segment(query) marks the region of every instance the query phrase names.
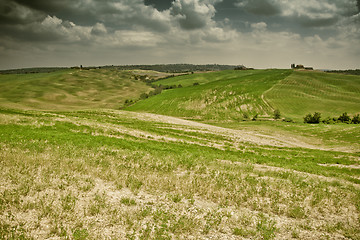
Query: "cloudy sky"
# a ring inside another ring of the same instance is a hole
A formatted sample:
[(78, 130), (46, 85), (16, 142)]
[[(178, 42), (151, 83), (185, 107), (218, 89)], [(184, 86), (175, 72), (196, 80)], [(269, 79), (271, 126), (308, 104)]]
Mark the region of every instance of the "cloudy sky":
[(289, 68), (291, 63), (302, 64), (320, 69), (339, 69), (360, 68), (360, 0), (30, 0), (0, 0), (0, 69), (42, 66), (69, 66), (82, 65), (87, 66), (137, 64), (184, 63), (205, 64), (210, 63), (242, 65), (258, 68)]

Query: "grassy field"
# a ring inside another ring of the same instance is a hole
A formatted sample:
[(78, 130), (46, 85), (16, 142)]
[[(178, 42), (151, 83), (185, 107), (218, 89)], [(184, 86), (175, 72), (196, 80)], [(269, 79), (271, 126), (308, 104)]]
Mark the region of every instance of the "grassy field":
[(125, 99), (138, 99), (141, 93), (148, 92), (153, 89), (141, 81), (134, 79), (134, 75), (142, 74), (146, 73), (150, 75), (155, 74), (150, 71), (121, 71), (111, 70), (93, 69), (91, 70), (65, 70), (49, 73), (27, 74), (8, 74), (0, 75), (0, 106), (9, 108), (26, 109), (60, 110), (105, 108), (114, 109), (118, 109), (124, 106)]
[[(272, 116), (275, 109), (279, 109), (283, 117), (287, 117), (300, 122), (307, 113), (320, 112), (323, 116), (338, 117), (343, 111), (353, 115), (360, 112), (360, 76), (355, 76), (308, 71), (276, 70), (249, 70), (247, 71), (228, 71), (181, 76), (159, 81), (154, 83), (164, 85), (181, 84), (186, 88), (173, 89), (155, 97), (140, 102), (130, 107), (129, 110), (150, 112), (167, 115), (214, 122), (237, 121), (244, 119), (244, 114), (251, 118), (257, 114), (260, 118)], [(197, 81), (200, 85), (192, 86)]]
[[(198, 75), (190, 75), (183, 77), (172, 78), (167, 81), (154, 82), (160, 84), (182, 84), (187, 87), (170, 90), (156, 96), (140, 102), (128, 108), (129, 110), (138, 111), (148, 111), (160, 114), (217, 122), (227, 120), (241, 120), (244, 112), (251, 116), (256, 114), (268, 116), (273, 110), (262, 98), (262, 94), (280, 81), (288, 76), (292, 72), (289, 70), (270, 70), (252, 71), (225, 71), (223, 76), (219, 73), (209, 73)], [(191, 85), (192, 82), (198, 82), (202, 84), (195, 86)], [(184, 78), (184, 83), (181, 82)]]
[(321, 112), (324, 117), (328, 116), (337, 117), (344, 112), (347, 112), (352, 114), (359, 113), (360, 109), (359, 105), (360, 101), (360, 77), (351, 75), (334, 74), (319, 72), (314, 72), (296, 71), (288, 77), (277, 84), (269, 91), (264, 94), (266, 100), (273, 106), (275, 106), (288, 117), (298, 119), (304, 116), (308, 113)]
[[(353, 114), (360, 111), (352, 102), (360, 96), (356, 91), (360, 79), (342, 75), (280, 70), (228, 71), (186, 75), (161, 80), (156, 83), (166, 85), (181, 84), (183, 88), (172, 89), (137, 103), (125, 111), (116, 110), (124, 99), (138, 98), (140, 94), (152, 90), (141, 81), (133, 79), (133, 75), (165, 76), (157, 72), (96, 70), (86, 71), (70, 70), (41, 75), (0, 75), (1, 94), (0, 107), (0, 239), (262, 239), (360, 239), (360, 131), (358, 125), (342, 124), (327, 125), (323, 124), (313, 125), (301, 123), (302, 112), (313, 111), (317, 108), (306, 104), (299, 114), (292, 110), (290, 102), (285, 104), (278, 98), (298, 101), (300, 94), (286, 93), (287, 85), (299, 85), (288, 90), (311, 92), (300, 79), (312, 78), (327, 91), (311, 91), (324, 106), (337, 105), (336, 109)], [(274, 107), (281, 109), (282, 115), (301, 120), (294, 123), (270, 120)], [(63, 91), (75, 101), (70, 103), (64, 100), (46, 100), (46, 96)], [(241, 121), (245, 112), (249, 114), (261, 113), (261, 121)], [(90, 93), (85, 100), (80, 93), (87, 89), (99, 89), (96, 102)], [(328, 92), (342, 97), (343, 101), (334, 102)], [(338, 115), (336, 111), (322, 108), (323, 114)], [(196, 106), (207, 98), (203, 108)], [(77, 85), (86, 79), (89, 84)], [(325, 86), (335, 86), (329, 90)], [(193, 86), (196, 81), (201, 85)]]

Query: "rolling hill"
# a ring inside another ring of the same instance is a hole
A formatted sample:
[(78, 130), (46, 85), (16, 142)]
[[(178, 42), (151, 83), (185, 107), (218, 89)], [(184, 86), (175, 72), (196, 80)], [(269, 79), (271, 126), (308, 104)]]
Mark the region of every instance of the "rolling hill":
[[(0, 239), (275, 239), (360, 239), (360, 126), (353, 124), (306, 124), (301, 121), (303, 114), (314, 111), (333, 116), (345, 111), (351, 114), (359, 113), (359, 77), (315, 72), (284, 70), (258, 70), (197, 73), (166, 78), (169, 74), (146, 70), (119, 71), (112, 69), (93, 69), (89, 70), (62, 70), (49, 73), (0, 75)], [(153, 90), (145, 81), (154, 85), (182, 85), (140, 101), (140, 95)], [(283, 117), (292, 117), (296, 122), (273, 121), (271, 116), (275, 108), (280, 109)], [(127, 98), (137, 102), (124, 110), (118, 110)], [(245, 115), (259, 114), (259, 121), (242, 121)]]
[[(360, 76), (355, 76), (309, 71), (271, 70), (249, 70), (245, 71), (231, 71), (215, 72), (181, 76), (155, 82), (159, 85), (180, 85), (184, 87), (166, 91), (159, 95), (137, 103), (127, 110), (150, 112), (161, 114), (215, 122), (228, 121), (237, 121), (243, 119), (244, 113), (250, 117), (257, 114), (261, 117), (267, 117), (272, 116), (274, 109), (279, 109), (284, 117), (289, 117), (301, 122), (305, 114), (317, 111), (326, 116), (337, 116), (344, 112), (355, 114), (360, 112)], [(193, 86), (194, 82), (201, 85)]]
[[(138, 99), (141, 93), (148, 92), (153, 89), (143, 82), (135, 79), (133, 71), (118, 71), (111, 69), (93, 69), (89, 70), (67, 69), (48, 73), (20, 74), (4, 74), (0, 75), (0, 106), (9, 108), (28, 109), (59, 110), (71, 110), (102, 108), (115, 109), (123, 106), (125, 99)], [(151, 75), (154, 72), (148, 71), (144, 72)], [(135, 71), (137, 75), (143, 71)], [(165, 76), (167, 74), (159, 74)]]

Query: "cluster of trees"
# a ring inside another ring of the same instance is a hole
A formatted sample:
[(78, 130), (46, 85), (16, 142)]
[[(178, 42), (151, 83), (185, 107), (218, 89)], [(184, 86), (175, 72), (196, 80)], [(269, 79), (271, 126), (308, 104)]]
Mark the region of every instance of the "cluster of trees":
[(323, 122), (321, 123), (328, 124), (340, 123), (355, 124), (360, 124), (360, 114), (354, 115), (352, 118), (345, 112), (338, 117), (332, 117), (334, 118), (329, 117), (325, 118), (326, 119), (321, 120), (321, 113), (317, 112), (316, 111), (313, 115), (309, 113), (304, 118), (304, 123), (317, 124)]
[(183, 64), (158, 64), (156, 65), (135, 65), (113, 66), (107, 66), (108, 68), (110, 67), (115, 68), (119, 70), (132, 70), (136, 69), (147, 70), (152, 70), (161, 72), (176, 73), (190, 72), (201, 71), (214, 71), (227, 70), (231, 70), (235, 68), (237, 66), (231, 65), (207, 64), (203, 65)]
[[(143, 100), (156, 95), (161, 94), (163, 90), (179, 88), (182, 88), (182, 86), (181, 84), (177, 85), (157, 85), (151, 84), (151, 87), (155, 89), (154, 90), (149, 92), (150, 93), (142, 93), (140, 96), (139, 100)], [(136, 102), (135, 101), (127, 99), (125, 101), (125, 105), (127, 106), (132, 104)]]
[(330, 70), (326, 72), (337, 73), (345, 74), (354, 75), (360, 75), (360, 69), (356, 69), (352, 70), (351, 69), (349, 70)]
[(41, 67), (39, 68), (30, 68), (16, 69), (4, 70), (0, 70), (0, 74), (23, 74), (40, 73), (48, 73), (57, 71), (66, 69), (68, 68), (56, 67), (45, 67), (41, 68)]

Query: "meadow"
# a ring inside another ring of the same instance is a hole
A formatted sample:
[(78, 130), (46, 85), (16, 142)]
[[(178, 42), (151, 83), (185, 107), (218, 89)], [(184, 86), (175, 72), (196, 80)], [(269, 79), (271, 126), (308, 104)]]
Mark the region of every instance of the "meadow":
[[(350, 104), (359, 98), (359, 77), (336, 74), (296, 72), (288, 70), (259, 70), (198, 73), (159, 80), (156, 84), (180, 84), (184, 87), (164, 91), (160, 94), (138, 102), (122, 111), (125, 99), (138, 99), (140, 94), (152, 90), (150, 86), (134, 78), (139, 72), (104, 70), (79, 71), (68, 70), (46, 74), (22, 75), (0, 75), (1, 96), (0, 101), (0, 161), (2, 173), (0, 177), (0, 239), (360, 239), (360, 133), (358, 125), (340, 124), (304, 124), (301, 120), (303, 113), (315, 111), (317, 102), (334, 107), (321, 109), (324, 115), (335, 115), (344, 111), (354, 114), (360, 111), (356, 104)], [(307, 104), (294, 104), (303, 95), (287, 93), (285, 85), (298, 85), (290, 91), (305, 92), (301, 79), (313, 78), (322, 89), (311, 93), (319, 99), (309, 108)], [(275, 108), (280, 110), (283, 117), (291, 117), (295, 122), (274, 121), (271, 116)], [(52, 101), (45, 97), (61, 93), (74, 100), (70, 103), (61, 99)], [(100, 101), (96, 101), (90, 93), (85, 98), (83, 92), (98, 89)], [(244, 118), (244, 114), (260, 114), (256, 122)], [(154, 76), (166, 76), (156, 72), (141, 72)], [(332, 95), (342, 96), (339, 102), (333, 101)], [(305, 107), (300, 111), (292, 111), (292, 106), (301, 107)], [(79, 85), (83, 80), (89, 83), (86, 87)], [(64, 84), (73, 81), (71, 87)]]

